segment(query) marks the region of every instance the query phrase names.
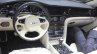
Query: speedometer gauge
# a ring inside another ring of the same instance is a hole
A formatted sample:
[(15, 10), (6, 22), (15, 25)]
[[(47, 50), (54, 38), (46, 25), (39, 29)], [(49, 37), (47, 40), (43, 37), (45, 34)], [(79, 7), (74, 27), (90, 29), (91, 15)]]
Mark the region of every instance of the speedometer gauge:
[(32, 6), (30, 6), (30, 12), (35, 15), (40, 15), (41, 16), (45, 15), (44, 11), (38, 7)]

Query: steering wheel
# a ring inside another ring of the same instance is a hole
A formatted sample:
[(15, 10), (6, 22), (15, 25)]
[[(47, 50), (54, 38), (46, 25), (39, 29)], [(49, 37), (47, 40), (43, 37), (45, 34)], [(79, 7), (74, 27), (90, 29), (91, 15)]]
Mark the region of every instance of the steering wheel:
[[(16, 12), (13, 20), (14, 20), (14, 26), (15, 30), (17, 33), (17, 35), (18, 33), (20, 37), (25, 40), (30, 41), (34, 41), (40, 39), (47, 31), (49, 27), (49, 23), (47, 19), (49, 18), (49, 15), (45, 8), (39, 4), (34, 2), (28, 2), (26, 3), (25, 3), (18, 8)], [(23, 16), (17, 16), (21, 13), (19, 12), (25, 7), (30, 5), (31, 6), (36, 6), (40, 8), (45, 12), (45, 16), (40, 16), (31, 14), (27, 14)]]

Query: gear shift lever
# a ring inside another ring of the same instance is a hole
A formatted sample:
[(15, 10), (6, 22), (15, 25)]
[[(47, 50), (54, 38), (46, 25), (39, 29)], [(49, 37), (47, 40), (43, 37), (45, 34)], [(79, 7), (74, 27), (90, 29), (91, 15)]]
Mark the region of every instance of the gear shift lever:
[(62, 43), (63, 43), (63, 39), (58, 39), (59, 43), (58, 45), (54, 45), (55, 49), (57, 49), (57, 51), (61, 54), (68, 54), (69, 51), (68, 50)]
[(59, 39), (59, 46), (61, 50), (65, 51), (67, 49), (63, 49), (66, 47), (64, 46), (63, 46), (62, 42), (63, 44), (63, 39)]
[(59, 39), (59, 46), (62, 47), (62, 45), (63, 39)]

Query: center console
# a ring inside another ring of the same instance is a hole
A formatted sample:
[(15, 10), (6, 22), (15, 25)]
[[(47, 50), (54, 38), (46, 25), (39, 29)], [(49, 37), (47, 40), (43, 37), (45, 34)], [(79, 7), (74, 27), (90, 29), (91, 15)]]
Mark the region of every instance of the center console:
[[(86, 25), (89, 24), (95, 21), (95, 18), (94, 17), (70, 17), (66, 19), (63, 17), (65, 20), (64, 21), (60, 20), (60, 21), (56, 22), (57, 20), (55, 22), (54, 17), (53, 20), (51, 21), (51, 24), (50, 24), (51, 25), (49, 29), (49, 39), (51, 39), (49, 40), (53, 47), (59, 52), (59, 54), (69, 54), (73, 52), (74, 53), (75, 51), (66, 43), (66, 38), (67, 38), (67, 27), (72, 27), (72, 26), (83, 26), (83, 25)], [(55, 19), (61, 19), (57, 17), (57, 18), (55, 18)], [(58, 22), (60, 22), (61, 24), (58, 24)], [(58, 28), (61, 28), (58, 30)], [(63, 44), (64, 41), (64, 44)], [(53, 23), (55, 23), (53, 24)], [(62, 23), (64, 23), (62, 24)], [(63, 32), (65, 32), (63, 33)]]
[(65, 20), (65, 17), (61, 15), (52, 15), (51, 17), (49, 30), (47, 31), (49, 31), (49, 35), (50, 43), (54, 45), (58, 44), (60, 42), (58, 40), (62, 38), (63, 34), (64, 27), (63, 29), (64, 24), (63, 24)]
[(63, 36), (64, 26), (64, 22), (66, 17), (61, 15), (55, 15), (51, 16), (50, 26), (48, 32), (49, 30), (49, 39), (50, 43), (59, 53), (60, 54), (69, 54), (71, 52), (62, 44), (63, 40)]

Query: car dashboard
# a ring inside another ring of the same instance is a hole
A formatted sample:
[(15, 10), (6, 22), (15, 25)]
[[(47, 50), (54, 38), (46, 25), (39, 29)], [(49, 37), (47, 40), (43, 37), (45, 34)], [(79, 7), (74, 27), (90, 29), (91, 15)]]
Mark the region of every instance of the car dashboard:
[[(50, 38), (51, 37), (55, 37), (56, 35), (56, 37), (64, 35), (63, 34), (63, 28), (65, 19), (69, 17), (74, 17), (78, 16), (76, 17), (80, 16), (84, 17), (88, 16), (92, 17), (90, 16), (95, 16), (95, 13), (96, 9), (95, 9), (90, 6), (84, 4), (83, 3), (79, 3), (75, 2), (75, 3), (80, 4), (83, 6), (78, 6), (74, 5), (75, 6), (70, 6), (70, 4), (66, 4), (68, 5), (66, 7), (64, 3), (64, 6), (61, 6), (57, 4), (55, 5), (53, 2), (51, 3), (54, 5), (47, 4), (50, 3), (51, 1), (50, 1), (47, 3), (47, 0), (41, 0), (43, 1), (39, 0), (40, 1), (36, 0), (35, 1), (33, 0), (32, 2), (37, 2), (38, 1), (40, 3), (47, 9), (50, 16), (51, 17), (47, 20), (50, 22), (50, 26), (48, 31), (49, 31)], [(0, 23), (0, 28), (1, 26), (0, 30), (7, 30), (9, 27), (9, 30), (13, 30), (14, 29), (12, 24), (13, 20), (14, 19), (12, 19), (17, 8), (21, 5), (26, 2), (30, 2), (30, 0), (25, 1), (19, 0), (9, 0), (3, 1), (1, 0), (0, 11), (0, 18), (2, 18), (1, 20)], [(33, 14), (38, 14), (38, 15), (42, 13), (43, 12), (39, 11), (38, 11), (37, 7), (36, 10), (34, 7), (33, 11), (31, 10), (29, 9), (31, 8), (25, 8), (21, 11), (27, 13), (29, 13), (31, 11), (36, 13)], [(4, 21), (2, 21), (2, 19), (4, 19)], [(86, 6), (85, 8), (84, 5)], [(57, 1), (55, 2), (57, 3)], [(38, 12), (42, 12), (40, 13)]]

